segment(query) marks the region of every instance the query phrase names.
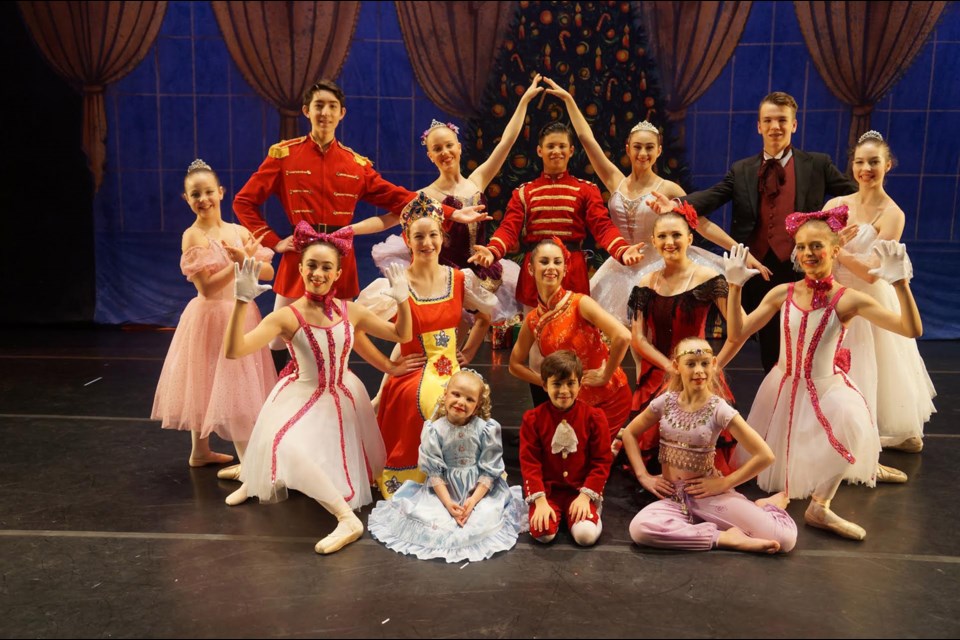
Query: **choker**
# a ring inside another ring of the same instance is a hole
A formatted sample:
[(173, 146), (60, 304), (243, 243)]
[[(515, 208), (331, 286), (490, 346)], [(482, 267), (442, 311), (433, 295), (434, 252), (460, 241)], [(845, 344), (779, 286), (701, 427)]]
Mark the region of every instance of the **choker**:
[(305, 290), (305, 297), (311, 302), (319, 306), (324, 314), (329, 320), (333, 321), (334, 299), (332, 288), (331, 291), (323, 295), (315, 294)]
[(833, 275), (831, 274), (820, 280), (814, 279), (805, 275), (804, 282), (813, 292), (813, 296), (811, 306), (813, 310), (819, 309), (827, 306), (829, 301), (827, 295), (832, 288), (833, 284)]

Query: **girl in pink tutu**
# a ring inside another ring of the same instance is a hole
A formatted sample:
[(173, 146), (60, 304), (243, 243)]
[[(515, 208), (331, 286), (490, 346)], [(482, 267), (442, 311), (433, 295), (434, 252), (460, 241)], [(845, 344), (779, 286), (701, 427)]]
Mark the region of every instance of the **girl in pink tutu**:
[(258, 326), (245, 332), (243, 326), (248, 304), (268, 286), (257, 284), (256, 273), (260, 266), (247, 259), (236, 277), (236, 302), (223, 347), (229, 358), (240, 358), (264, 348), (273, 338), (282, 337), (293, 357), (291, 372), (278, 381), (257, 418), (241, 473), (242, 487), (227, 498), (227, 505), (236, 505), (255, 495), (262, 502), (283, 501), (291, 488), (311, 497), (338, 519), (338, 527), (314, 546), (317, 553), (329, 554), (362, 537), (363, 525), (352, 511), (372, 501), (371, 482), (382, 473), (386, 453), (371, 403), (363, 384), (346, 366), (355, 340), (355, 331), (396, 342), (409, 342), (414, 336), (406, 271), (395, 265), (387, 269), (388, 288), (383, 292), (396, 302), (396, 323), (387, 323), (359, 304), (334, 298), (334, 284), (341, 275), (341, 258), (351, 250), (352, 230), (345, 228), (331, 234), (316, 233), (307, 222), (297, 224), (292, 243), (301, 256), (299, 267), (305, 290), (304, 296), (267, 316)]
[[(274, 276), (269, 262), (274, 252), (264, 248), (244, 227), (223, 221), (220, 206), (225, 193), (216, 174), (208, 164), (199, 159), (190, 164), (185, 179), (183, 197), (196, 215), (196, 220), (182, 235), (181, 271), (196, 288), (198, 294), (183, 311), (165, 360), (155, 395), (151, 418), (162, 421), (162, 428), (191, 431), (192, 447), (188, 462), (191, 467), (232, 462), (233, 456), (211, 451), (208, 438), (213, 433), (233, 443), (241, 460), (260, 407), (276, 380), (275, 369), (268, 351), (260, 350), (238, 360), (227, 360), (222, 353), (222, 342), (233, 307), (234, 266), (250, 256), (267, 263), (259, 276), (268, 280)], [(220, 470), (219, 478), (236, 479), (240, 470), (235, 466)], [(261, 317), (256, 311), (247, 318), (249, 328), (254, 328)]]

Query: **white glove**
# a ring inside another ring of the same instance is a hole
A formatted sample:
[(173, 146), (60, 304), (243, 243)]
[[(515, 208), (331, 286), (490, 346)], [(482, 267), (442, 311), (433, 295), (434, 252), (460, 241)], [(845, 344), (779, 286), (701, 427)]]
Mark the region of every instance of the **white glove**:
[(235, 277), (235, 299), (246, 302), (250, 302), (260, 294), (273, 288), (267, 284), (259, 284), (258, 277), (263, 264), (249, 257), (244, 259), (242, 268), (235, 263), (234, 265)]
[(885, 280), (891, 284), (903, 280), (910, 281), (913, 276), (912, 264), (907, 254), (905, 245), (892, 240), (879, 240), (872, 251), (880, 260), (879, 266), (870, 270), (869, 274)]
[(729, 254), (725, 252), (723, 257), (723, 261), (725, 272), (725, 277), (729, 284), (737, 285), (742, 287), (749, 279), (760, 273), (757, 269), (746, 268), (746, 260), (749, 254), (749, 249), (742, 244), (732, 245)]
[(384, 295), (388, 296), (396, 301), (398, 305), (404, 303), (409, 298), (409, 285), (405, 267), (397, 262), (388, 266), (384, 269), (384, 273), (390, 285), (390, 289), (384, 291)]

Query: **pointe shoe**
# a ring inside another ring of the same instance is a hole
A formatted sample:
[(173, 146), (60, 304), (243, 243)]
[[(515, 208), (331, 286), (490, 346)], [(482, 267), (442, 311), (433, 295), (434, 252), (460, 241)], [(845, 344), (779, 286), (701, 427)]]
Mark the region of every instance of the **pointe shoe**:
[(897, 483), (901, 484), (908, 482), (908, 476), (902, 471), (898, 469), (884, 465), (878, 463), (876, 473), (876, 481), (879, 483)]
[(361, 538), (364, 530), (362, 523), (351, 511), (351, 515), (339, 522), (335, 530), (330, 534), (316, 543), (315, 548), (316, 553), (325, 555), (333, 553), (341, 549), (345, 546)]
[(898, 443), (892, 444), (883, 444), (883, 448), (901, 451), (909, 453), (920, 453), (923, 449), (923, 441), (921, 437), (917, 436), (912, 436)]
[(842, 537), (854, 540), (863, 540), (866, 536), (866, 531), (858, 525), (842, 518), (812, 498), (803, 518), (807, 524), (814, 527), (831, 531)]
[(248, 499), (248, 495), (246, 486), (244, 483), (241, 487), (229, 495), (228, 495), (224, 502), (229, 506), (236, 506), (242, 504)]
[(209, 465), (233, 463), (234, 458), (232, 455), (219, 453), (210, 451), (206, 456), (196, 458), (191, 456), (188, 460), (189, 466), (195, 468)]
[(220, 469), (217, 474), (217, 478), (223, 480), (240, 481), (241, 464), (236, 464)]

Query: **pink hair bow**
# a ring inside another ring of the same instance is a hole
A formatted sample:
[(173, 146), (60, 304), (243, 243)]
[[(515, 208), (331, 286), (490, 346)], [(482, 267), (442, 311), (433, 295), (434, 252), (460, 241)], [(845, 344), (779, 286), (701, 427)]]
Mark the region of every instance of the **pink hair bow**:
[(310, 245), (319, 242), (326, 242), (332, 244), (342, 256), (348, 255), (352, 250), (352, 241), (354, 234), (353, 227), (344, 227), (332, 233), (318, 233), (307, 221), (300, 221), (295, 228), (293, 236), (294, 247), (296, 251), (301, 253)]
[(827, 223), (833, 232), (838, 232), (846, 226), (848, 217), (848, 208), (845, 204), (829, 210), (805, 213), (798, 212), (788, 215), (785, 222), (786, 229), (790, 236), (794, 237), (801, 226), (811, 220), (821, 220)]

